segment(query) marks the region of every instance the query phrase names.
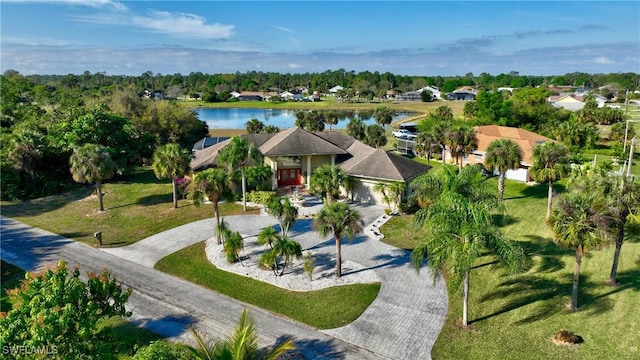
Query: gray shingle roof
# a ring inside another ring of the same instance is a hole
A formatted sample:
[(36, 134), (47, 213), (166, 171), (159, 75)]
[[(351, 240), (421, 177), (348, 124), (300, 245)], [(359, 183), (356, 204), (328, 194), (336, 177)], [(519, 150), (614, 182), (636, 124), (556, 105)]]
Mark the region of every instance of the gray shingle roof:
[(338, 165), (349, 174), (354, 176), (393, 181), (409, 181), (417, 176), (427, 172), (430, 167), (424, 164), (409, 159), (402, 156), (387, 152), (381, 149), (375, 149), (364, 144), (356, 140), (348, 150), (352, 157), (339, 164)]
[(280, 132), (276, 134), (258, 148), (264, 156), (290, 156), (315, 155), (346, 154), (346, 151), (314, 134), (306, 131), (299, 127), (294, 127)]
[[(294, 127), (275, 134), (247, 134), (242, 136), (247, 138), (266, 156), (290, 156), (339, 154), (337, 165), (352, 176), (391, 181), (403, 181), (408, 182), (417, 176), (426, 172), (430, 167), (401, 156), (371, 147), (339, 132), (330, 131), (311, 133), (298, 127)], [(197, 152), (191, 163), (191, 168), (196, 171), (215, 166), (219, 151), (231, 141), (227, 140)]]

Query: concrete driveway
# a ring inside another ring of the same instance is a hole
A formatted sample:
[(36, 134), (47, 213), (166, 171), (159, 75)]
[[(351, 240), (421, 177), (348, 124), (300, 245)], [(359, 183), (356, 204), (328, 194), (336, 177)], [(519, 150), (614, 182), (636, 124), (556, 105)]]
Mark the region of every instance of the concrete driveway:
[[(441, 279), (434, 284), (429, 269), (423, 269), (418, 273), (410, 263), (410, 252), (381, 243), (375, 233), (387, 218), (382, 207), (369, 205), (354, 205), (366, 223), (364, 233), (349, 242), (343, 242), (342, 251), (343, 258), (359, 263), (369, 269), (373, 269), (381, 280), (381, 289), (376, 299), (355, 322), (340, 328), (320, 331), (176, 278), (153, 269), (153, 265), (163, 257), (185, 247), (214, 236), (215, 219), (208, 219), (188, 224), (157, 234), (126, 247), (96, 249), (42, 230), (32, 228), (7, 218), (1, 217), (2, 258), (27, 270), (33, 270), (63, 258), (72, 265), (78, 264), (84, 271), (99, 271), (106, 266), (126, 285), (135, 290), (128, 304), (134, 314), (133, 321), (164, 336), (184, 341), (192, 340), (186, 335), (186, 328), (192, 326), (217, 338), (224, 337), (232, 330), (243, 307), (249, 307), (258, 325), (261, 346), (270, 345), (286, 337), (294, 337), (302, 353), (309, 359), (430, 359), (430, 351), (443, 326), (448, 306), (446, 287)], [(306, 249), (311, 249), (316, 254), (334, 255), (334, 239), (322, 239), (312, 230), (310, 217), (297, 220), (289, 235)], [(271, 216), (245, 215), (224, 217), (230, 227), (247, 235), (255, 235), (265, 227), (277, 224)]]

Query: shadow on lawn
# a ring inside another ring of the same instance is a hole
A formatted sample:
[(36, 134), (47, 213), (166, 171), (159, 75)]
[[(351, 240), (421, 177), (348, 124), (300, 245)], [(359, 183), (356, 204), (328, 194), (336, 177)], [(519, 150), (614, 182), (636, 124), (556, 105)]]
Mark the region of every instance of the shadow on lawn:
[(95, 186), (85, 185), (87, 186), (82, 186), (72, 191), (57, 195), (11, 203), (6, 203), (2, 205), (2, 215), (9, 217), (25, 217), (38, 216), (44, 213), (54, 211), (73, 202), (89, 197), (95, 190)]
[[(531, 306), (530, 310), (525, 312), (526, 316), (515, 322), (516, 326), (543, 320), (561, 312), (568, 312), (567, 304), (570, 302), (572, 287), (573, 272), (567, 272), (551, 277), (538, 273), (509, 279), (500, 284), (497, 290), (481, 298), (481, 302), (510, 298), (511, 300), (500, 309), (490, 314), (472, 320), (471, 323), (482, 321), (525, 306)], [(603, 284), (603, 279), (594, 278), (593, 274), (581, 274), (578, 293), (578, 308), (580, 312), (590, 316), (597, 316), (612, 311), (616, 301), (609, 296), (627, 290), (640, 292), (640, 268), (619, 273), (618, 280), (621, 285), (609, 287)]]

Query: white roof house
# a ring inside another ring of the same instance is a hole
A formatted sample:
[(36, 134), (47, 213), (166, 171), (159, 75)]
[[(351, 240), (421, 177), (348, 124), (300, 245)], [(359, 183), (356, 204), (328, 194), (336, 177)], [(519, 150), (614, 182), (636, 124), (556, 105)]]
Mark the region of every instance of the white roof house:
[(342, 90), (344, 90), (344, 87), (338, 85), (336, 86), (335, 86), (330, 89), (329, 88), (329, 93), (333, 93), (334, 94)]

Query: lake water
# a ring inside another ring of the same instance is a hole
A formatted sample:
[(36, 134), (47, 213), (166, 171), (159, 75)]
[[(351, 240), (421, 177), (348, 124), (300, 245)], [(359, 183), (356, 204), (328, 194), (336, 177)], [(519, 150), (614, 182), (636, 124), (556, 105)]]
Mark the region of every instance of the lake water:
[[(197, 108), (196, 111), (200, 120), (205, 121), (210, 129), (245, 129), (247, 121), (255, 118), (261, 121), (266, 125), (273, 125), (281, 129), (290, 128), (294, 126), (296, 118), (295, 113), (301, 110), (291, 110), (247, 108)], [(331, 127), (341, 129), (345, 128), (349, 121), (348, 117), (339, 120), (338, 125)], [(397, 121), (412, 115), (411, 113), (399, 113), (394, 116), (392, 121)], [(365, 124), (369, 125), (376, 122), (373, 117), (364, 119)]]

